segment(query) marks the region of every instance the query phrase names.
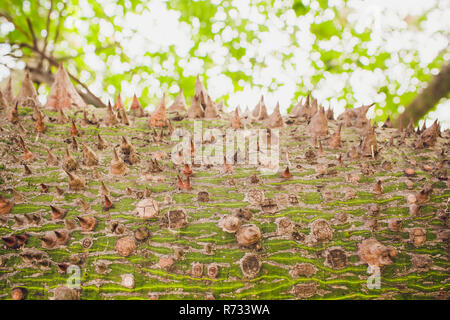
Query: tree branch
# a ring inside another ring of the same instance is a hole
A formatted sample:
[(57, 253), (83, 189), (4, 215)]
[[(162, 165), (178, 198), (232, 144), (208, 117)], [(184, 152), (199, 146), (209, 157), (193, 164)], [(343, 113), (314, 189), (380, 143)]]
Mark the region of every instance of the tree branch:
[(37, 39), (30, 19), (27, 17), (26, 19), (28, 27), (30, 31), (32, 38), (34, 48), (38, 49), (37, 43)]
[[(79, 94), (83, 97), (87, 95), (90, 97), (89, 102), (85, 99), (86, 103), (92, 104), (97, 107), (106, 108), (106, 105), (96, 96), (90, 91), (86, 85), (82, 83), (79, 79), (72, 75), (71, 73), (67, 72), (70, 77), (77, 83), (84, 88), (87, 94)], [(25, 47), (31, 50), (39, 55), (49, 62), (52, 66), (58, 67), (59, 65), (58, 61), (54, 58), (47, 55), (38, 49), (26, 43), (8, 43), (11, 45), (17, 45), (20, 47)], [(43, 72), (37, 69), (33, 69), (37, 73), (43, 74)], [(32, 70), (31, 68), (28, 69)], [(39, 82), (38, 80), (35, 81)]]
[(32, 41), (32, 39), (28, 33), (25, 30), (15, 23), (15, 22), (12, 18), (12, 17), (7, 14), (3, 12), (0, 12), (0, 17), (3, 17), (7, 20), (14, 25), (14, 27), (18, 30), (23, 34), (27, 37), (26, 38)]
[(63, 16), (62, 16), (64, 11), (66, 7), (66, 3), (64, 1), (63, 6), (63, 7), (59, 13), (58, 22), (56, 29), (55, 35), (53, 41), (53, 47), (50, 53), (50, 55), (53, 55), (53, 52), (58, 39), (62, 23), (63, 23)]
[[(99, 54), (98, 53), (104, 50), (115, 47), (119, 47), (120, 49), (120, 44), (116, 42), (114, 42), (105, 46), (95, 48), (95, 53)], [(76, 55), (70, 56), (68, 56), (58, 57), (59, 62), (60, 61), (71, 60), (82, 56), (85, 55), (86, 52), (83, 51)]]
[[(48, 11), (46, 26), (46, 34), (44, 40), (44, 45), (42, 51), (43, 52), (45, 53), (47, 48), (48, 42), (48, 38), (50, 31), (50, 27), (51, 19), (50, 21), (51, 14), (53, 10), (53, 0), (51, 0), (50, 3), (50, 7)], [(44, 59), (42, 57), (39, 64), (39, 67), (42, 67), (42, 64)]]
[(424, 90), (418, 95), (414, 99), (406, 108), (404, 112), (395, 119), (394, 126), (398, 127), (403, 126), (407, 126), (411, 120), (415, 123), (428, 113), (427, 112), (437, 104), (441, 98), (449, 96), (450, 90), (450, 62), (443, 66), (439, 73), (435, 76), (432, 79)]

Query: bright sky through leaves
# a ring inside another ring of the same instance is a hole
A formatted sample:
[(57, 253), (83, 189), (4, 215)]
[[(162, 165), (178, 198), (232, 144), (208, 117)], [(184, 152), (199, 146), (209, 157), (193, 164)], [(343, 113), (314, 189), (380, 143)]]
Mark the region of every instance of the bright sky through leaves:
[[(213, 99), (224, 99), (228, 107), (253, 107), (264, 93), (268, 111), (272, 111), (278, 100), (283, 113), (310, 90), (325, 107), (331, 106), (338, 115), (347, 105), (354, 106), (376, 102), (376, 108), (372, 108), (368, 115), (382, 121), (386, 115), (402, 111), (417, 93), (450, 57), (449, 47), (450, 21), (450, 2), (446, 0), (403, 0), (351, 1), (333, 0), (273, 1), (269, 4), (263, 1), (195, 1), (189, 5), (182, 1), (130, 1), (120, 2), (105, 0), (96, 1), (81, 0), (72, 2), (64, 20), (65, 36), (55, 47), (55, 56), (73, 56), (68, 69), (79, 76), (80, 80), (88, 84), (89, 89), (107, 102), (120, 91), (128, 106), (134, 93), (152, 110), (164, 91), (169, 94), (169, 100), (174, 99), (181, 85), (190, 104), (195, 76), (200, 73)], [(449, 100), (445, 100), (426, 116), (431, 119), (439, 118), (444, 129), (450, 126)], [(6, 55), (10, 50), (9, 45), (0, 45), (0, 61), (10, 67), (24, 68), (24, 64)], [(15, 29), (12, 24), (2, 20), (0, 36), (7, 37)], [(10, 74), (6, 66), (0, 64), (0, 79)], [(42, 87), (39, 92), (44, 102), (49, 88)], [(23, 1), (23, 12), (30, 10), (30, 1)], [(46, 9), (51, 1), (40, 1)], [(38, 33), (45, 37), (45, 28)], [(42, 21), (47, 13), (42, 9)]]

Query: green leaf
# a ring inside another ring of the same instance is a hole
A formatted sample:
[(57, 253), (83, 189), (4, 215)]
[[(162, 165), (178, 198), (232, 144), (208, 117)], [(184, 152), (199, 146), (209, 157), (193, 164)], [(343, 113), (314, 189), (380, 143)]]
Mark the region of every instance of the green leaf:
[(297, 16), (302, 16), (308, 13), (310, 9), (309, 8), (309, 7), (304, 5), (302, 1), (303, 0), (295, 0), (293, 4), (292, 8), (295, 12)]
[(328, 0), (318, 0), (319, 4), (322, 9), (327, 9), (328, 7)]
[(340, 31), (333, 21), (329, 20), (318, 24), (314, 23), (311, 25), (310, 29), (312, 33), (316, 35), (316, 37), (320, 40), (327, 40), (336, 35), (337, 36), (339, 35)]

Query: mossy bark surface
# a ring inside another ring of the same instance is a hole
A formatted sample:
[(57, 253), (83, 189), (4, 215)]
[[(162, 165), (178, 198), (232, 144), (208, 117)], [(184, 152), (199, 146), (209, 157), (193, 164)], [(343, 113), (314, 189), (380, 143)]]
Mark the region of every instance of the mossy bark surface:
[[(169, 156), (175, 143), (168, 136), (158, 143), (152, 142), (152, 131), (148, 127), (148, 118), (131, 118), (132, 126), (100, 127), (80, 125), (81, 114), (74, 115), (82, 135), (78, 137), (79, 151), (70, 151), (82, 163), (81, 141), (94, 150), (101, 159), (97, 169), (100, 179), (92, 178), (93, 169), (82, 166), (76, 173), (86, 178), (87, 186), (84, 192), (68, 191), (67, 176), (60, 167), (47, 166), (45, 146), (61, 159), (70, 140), (71, 124), (59, 125), (46, 119), (47, 131), (37, 139), (31, 109), (19, 107), (20, 122), (29, 133), (23, 135), (28, 148), (36, 157), (29, 165), (33, 175), (24, 175), (21, 162), (22, 152), (16, 141), (19, 130), (2, 116), (0, 122), (0, 194), (12, 200), (12, 188), (21, 193), (25, 200), (16, 203), (0, 226), (0, 237), (26, 233), (31, 237), (23, 249), (9, 249), (2, 243), (0, 249), (0, 299), (11, 299), (11, 290), (16, 287), (27, 288), (27, 299), (52, 299), (56, 288), (65, 285), (70, 275), (61, 273), (57, 264), (70, 263), (81, 256), (81, 299), (147, 299), (155, 296), (161, 299), (203, 299), (212, 296), (216, 299), (427, 299), (448, 298), (449, 283), (448, 238), (448, 221), (442, 218), (449, 210), (450, 189), (447, 181), (436, 177), (435, 171), (424, 171), (423, 164), (435, 167), (442, 161), (441, 149), (449, 150), (450, 132), (443, 132), (432, 149), (413, 150), (414, 135), (407, 137), (403, 144), (396, 129), (375, 129), (380, 150), (377, 158), (365, 157), (352, 161), (344, 156), (350, 147), (358, 144), (361, 134), (360, 129), (342, 127), (342, 148), (333, 151), (323, 143), (324, 155), (319, 154), (306, 130), (306, 123), (288, 125), (281, 129), (281, 168), (287, 167), (285, 152), (289, 153), (291, 178), (286, 180), (277, 174), (263, 176), (258, 169), (250, 165), (235, 165), (232, 172), (224, 173), (223, 166), (192, 166), (191, 191), (177, 191), (177, 168), (167, 156), (159, 161), (163, 172), (153, 174), (153, 182), (143, 179), (149, 160), (159, 151)], [(69, 242), (51, 249), (44, 249), (39, 238), (47, 232), (65, 228), (64, 220), (52, 221), (49, 204), (68, 210), (65, 219), (74, 220), (83, 212), (76, 199), (82, 199), (91, 206), (88, 212), (98, 220), (94, 231), (85, 232), (78, 226), (71, 231)], [(369, 289), (367, 266), (357, 255), (358, 245), (367, 238), (375, 238), (382, 243), (396, 248), (399, 252), (392, 264), (382, 268), (380, 289)], [(239, 246), (234, 234), (225, 232), (217, 225), (224, 216), (234, 214), (238, 209), (251, 210), (252, 218), (246, 222), (259, 226), (263, 237), (257, 246), (250, 248)], [(140, 162), (129, 166), (129, 171), (124, 177), (110, 177), (109, 170), (113, 147), (121, 143), (122, 135), (135, 147)], [(150, 239), (138, 243), (135, 252), (126, 258), (114, 251), (117, 239), (132, 235), (140, 226), (150, 230)], [(158, 218), (140, 219), (133, 212), (139, 200), (138, 194), (147, 188), (152, 192), (151, 197), (158, 201), (161, 211)], [(408, 194), (419, 192), (425, 184), (432, 184), (433, 192), (429, 201), (422, 206), (417, 216), (411, 216), (405, 199)], [(332, 240), (323, 242), (309, 241), (311, 223), (319, 218), (327, 220), (333, 230)], [(245, 278), (238, 262), (249, 252), (257, 254), (263, 265), (255, 278)], [(164, 214), (179, 207), (187, 213), (187, 225), (179, 229), (169, 229), (161, 223)], [(277, 209), (268, 212), (247, 201), (249, 190), (262, 190), (266, 198), (274, 200)], [(193, 263), (216, 264), (220, 270), (216, 279), (208, 277), (205, 270), (201, 277), (194, 277), (191, 273)], [(331, 248), (340, 248), (348, 260), (337, 268), (326, 260)], [(417, 248), (409, 239), (412, 228), (426, 228), (426, 242)], [(108, 186), (114, 207), (107, 212), (102, 209), (104, 199), (99, 193), (101, 180)], [(18, 226), (13, 217), (36, 213), (41, 216), (41, 223)], [(278, 233), (277, 218), (291, 219), (297, 235)], [(184, 258), (175, 259), (171, 269), (160, 268), (159, 260), (164, 257), (173, 257), (178, 247), (184, 251)], [(225, 129), (229, 127), (231, 115), (225, 119), (204, 120), (203, 127)], [(311, 263), (317, 271), (313, 274), (300, 275), (293, 273), (296, 264)], [(43, 258), (31, 261), (24, 260), (23, 251), (27, 248), (35, 248), (43, 253)], [(121, 285), (121, 274), (134, 274), (135, 288), (131, 289)], [(403, 228), (396, 233), (388, 229), (388, 221), (394, 218), (402, 219)], [(96, 147), (98, 133), (111, 145), (100, 152)], [(111, 222), (117, 222), (125, 227), (121, 236), (110, 231)], [(172, 124), (192, 131), (192, 120), (183, 120)], [(197, 202), (197, 194), (203, 190), (209, 193), (209, 202)], [(371, 204), (379, 204), (379, 215), (371, 216), (368, 209)], [(384, 189), (381, 194), (374, 193), (373, 188), (380, 178)], [(414, 177), (406, 177), (403, 172), (408, 166), (417, 170)], [(361, 163), (373, 168), (373, 174), (362, 174)], [(98, 119), (104, 118), (106, 110), (92, 110)], [(304, 157), (310, 148), (317, 155), (313, 160)], [(337, 121), (329, 121), (330, 133), (337, 129)], [(298, 199), (298, 204), (292, 204), (286, 199), (290, 194)], [(389, 171), (382, 168), (383, 161), (389, 161), (392, 166)], [(50, 186), (48, 193), (42, 193), (40, 183)], [(44, 111), (47, 117), (58, 118), (56, 113)], [(99, 271), (98, 264), (108, 265), (106, 271)], [(55, 186), (65, 190), (65, 194), (58, 195)], [(319, 166), (326, 168), (324, 174), (318, 175)], [(254, 174), (260, 179), (256, 184), (251, 181)], [(376, 220), (376, 227), (369, 226), (369, 220)], [(394, 136), (394, 146), (389, 146), (390, 136)], [(335, 160), (342, 153), (342, 163)], [(356, 181), (349, 179), (352, 175), (357, 177)], [(429, 263), (416, 264), (423, 260)]]

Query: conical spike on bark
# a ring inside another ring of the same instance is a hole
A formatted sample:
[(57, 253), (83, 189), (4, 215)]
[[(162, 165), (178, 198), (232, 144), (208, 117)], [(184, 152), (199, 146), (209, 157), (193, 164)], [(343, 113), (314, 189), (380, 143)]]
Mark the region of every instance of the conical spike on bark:
[(95, 154), (93, 150), (84, 144), (82, 144), (83, 152), (83, 164), (86, 166), (93, 166), (98, 165), (99, 161), (99, 159), (97, 155)]
[(204, 117), (207, 119), (213, 119), (218, 117), (218, 114), (215, 106), (213, 101), (209, 98), (208, 97), (208, 102), (206, 105)]
[(158, 107), (155, 111), (151, 116), (149, 120), (149, 126), (152, 128), (159, 127), (163, 127), (167, 126), (166, 108), (165, 99), (166, 95), (164, 93), (162, 98)]
[(43, 120), (43, 116), (41, 112), (39, 110), (38, 114), (38, 118), (36, 122), (35, 127), (36, 131), (40, 133), (44, 133), (46, 130), (46, 126)]
[(328, 142), (329, 146), (334, 149), (337, 149), (341, 147), (341, 133), (342, 123), (340, 123), (335, 133), (332, 135), (331, 136)]
[(278, 101), (277, 104), (273, 112), (267, 120), (267, 127), (272, 128), (279, 128), (284, 126), (284, 124), (280, 111), (280, 107)]
[(174, 101), (171, 105), (167, 110), (167, 111), (171, 112), (176, 111), (184, 113), (188, 112), (187, 111), (187, 107), (185, 99), (183, 92), (183, 89), (180, 89), (180, 91), (178, 95)]
[(108, 195), (108, 196), (110, 195), (110, 191), (108, 187), (105, 185), (104, 181), (101, 181), (100, 194), (103, 195)]
[(421, 129), (422, 134), (427, 128), (426, 127), (426, 120), (425, 122), (424, 120), (423, 125)]
[(74, 135), (72, 138), (72, 144), (71, 142), (72, 150), (74, 151), (78, 151), (78, 143)]
[[(19, 203), (24, 202), (25, 198), (25, 196), (20, 192), (15, 189), (12, 190), (13, 194), (13, 202), (15, 203)], [(1, 198), (0, 200), (0, 211), (1, 213), (2, 203)]]
[(68, 172), (75, 171), (78, 167), (78, 163), (74, 157), (71, 154), (68, 148), (66, 148), (65, 156), (64, 157), (63, 162), (63, 166), (62, 166), (65, 171), (70, 171)]
[(298, 114), (303, 104), (302, 101), (302, 99), (300, 99), (296, 105), (292, 108), (289, 114), (288, 113), (289, 118), (297, 118), (298, 116)]
[(239, 108), (237, 107), (234, 112), (234, 116), (233, 117), (231, 120), (231, 128), (235, 129), (239, 129), (242, 128), (242, 123), (239, 116)]
[(377, 142), (374, 129), (369, 123), (369, 127), (368, 127), (359, 147), (359, 152), (364, 156), (373, 156), (377, 154), (378, 153)]
[(151, 158), (149, 162), (148, 168), (147, 172), (155, 173), (157, 172), (161, 172), (162, 170), (160, 166), (159, 165), (158, 161), (155, 159)]
[(382, 127), (385, 128), (391, 128), (393, 127), (392, 122), (389, 115), (388, 114), (387, 118)]
[(114, 156), (113, 160), (115, 161), (119, 161), (121, 160), (117, 153), (116, 148), (113, 148), (113, 156)]
[(51, 249), (55, 247), (57, 243), (56, 240), (56, 236), (54, 232), (49, 232), (49, 233), (39, 238), (42, 242), (42, 247), (46, 249)]
[(190, 182), (190, 177), (188, 176), (187, 175), (186, 180), (183, 185), (183, 189), (186, 190), (191, 190), (192, 188)]
[(0, 196), (0, 215), (2, 215), (9, 214), (11, 210), (14, 205), (14, 202), (9, 200), (5, 198), (1, 195)]
[(68, 179), (69, 189), (73, 191), (83, 191), (85, 188), (86, 184), (84, 178), (81, 177), (76, 175), (75, 174), (68, 171), (65, 171), (68, 176)]
[(81, 122), (82, 126), (87, 126), (92, 123), (90, 121), (88, 118), (88, 113), (85, 107), (83, 110), (83, 116)]
[(440, 133), (440, 126), (437, 120), (438, 119), (436, 119), (433, 124), (433, 125), (423, 131), (417, 139), (414, 145), (416, 149), (421, 149), (434, 146)]
[(282, 177), (286, 179), (290, 179), (292, 176), (291, 172), (290, 174), (289, 166), (288, 165), (282, 173)]
[(310, 120), (319, 110), (320, 112), (320, 109), (318, 105), (318, 101), (315, 97), (312, 102), (311, 107), (309, 110), (309, 116)]
[(137, 98), (136, 94), (134, 94), (132, 102), (129, 111), (130, 109), (130, 113), (137, 117), (143, 117), (144, 115), (144, 111), (140, 103), (138, 98)]
[(183, 173), (184, 173), (185, 176), (191, 176), (193, 172), (189, 165), (190, 164), (185, 164)]
[(14, 214), (13, 218), (15, 222), (15, 227), (21, 227), (25, 224), (25, 220), (23, 216), (15, 215)]
[(124, 155), (123, 159), (125, 163), (127, 163), (131, 165), (135, 164), (140, 161), (136, 154), (134, 146), (129, 143), (127, 139), (123, 136), (122, 137), (122, 142), (120, 146), (120, 152)]
[(204, 85), (201, 81), (199, 76), (198, 74), (196, 79), (195, 86), (195, 93), (194, 95), (199, 97), (200, 101), (200, 106), (203, 112), (204, 112), (208, 103), (208, 100), (207, 100), (209, 96)]
[(260, 99), (255, 107), (252, 112), (251, 115), (252, 118), (257, 119), (260, 113), (262, 102), (263, 104), (263, 95), (261, 95)]
[(14, 105), (15, 101), (15, 98), (12, 87), (12, 79), (13, 78), (9, 77), (6, 88), (4, 89), (3, 94), (5, 100), (8, 105), (9, 106), (10, 106)]
[(24, 214), (25, 220), (26, 218), (26, 223), (29, 224), (35, 223), (34, 222), (33, 215), (31, 214)]
[(95, 227), (97, 223), (96, 219), (94, 217), (90, 216), (78, 216), (77, 219), (79, 220), (81, 228), (84, 230), (82, 231), (92, 231)]
[(367, 111), (375, 104), (373, 103), (369, 105), (363, 105), (360, 107), (351, 109), (347, 109), (340, 115), (339, 115), (337, 119), (341, 121), (343, 120), (346, 127), (357, 126), (355, 127), (363, 128), (366, 126), (369, 121), (366, 116)]
[(303, 119), (309, 120), (310, 108), (309, 98), (309, 94), (308, 94), (304, 103), (299, 102), (296, 107), (294, 111), (293, 109), (291, 113), (292, 115), (292, 117), (301, 118), (305, 118)]
[(407, 128), (406, 129), (406, 130), (409, 136), (410, 135), (411, 135), (415, 133), (414, 123), (415, 122), (411, 119)]
[(177, 174), (177, 186), (179, 189), (183, 189), (184, 185), (182, 180), (179, 174)]
[(17, 239), (16, 236), (12, 235), (13, 236), (6, 237), (2, 237), (2, 239), (5, 244), (7, 248), (13, 249), (17, 249), (19, 247), (17, 243)]
[(48, 193), (49, 189), (49, 186), (43, 183), (40, 184), (41, 188), (41, 192), (44, 193)]
[(293, 117), (298, 118), (302, 118), (308, 121), (311, 117), (310, 93), (306, 97), (305, 101), (303, 104), (300, 100), (299, 103), (294, 108), (291, 113)]
[(246, 106), (245, 110), (242, 115), (243, 120), (244, 119), (248, 119), (250, 116), (250, 111), (248, 106)]
[(14, 124), (18, 122), (19, 120), (18, 106), (18, 102), (15, 102), (13, 106), (8, 110), (7, 117), (8, 121), (9, 121)]
[(242, 114), (242, 110), (240, 106), (241, 105), (237, 105), (235, 109), (230, 111), (229, 110), (229, 115), (233, 116), (234, 115), (235, 115), (237, 109), (238, 114), (241, 116)]
[(57, 156), (54, 155), (50, 149), (51, 148), (46, 147), (48, 156), (47, 159), (47, 165), (53, 166), (57, 166), (59, 164), (59, 160)]
[(73, 107), (82, 108), (86, 108), (86, 104), (79, 94), (70, 80), (69, 76), (64, 68), (62, 63), (60, 63), (58, 69), (57, 73), (55, 75), (55, 79), (51, 87), (50, 92), (47, 99), (46, 107), (57, 110), (69, 109)]
[(83, 212), (87, 212), (91, 209), (90, 205), (86, 201), (81, 198), (80, 197), (77, 201), (78, 205), (82, 207)]
[(98, 120), (93, 112), (90, 122), (90, 124), (96, 125), (98, 124)]
[(382, 185), (382, 184), (381, 180), (378, 180), (373, 189), (374, 193), (378, 195), (382, 194), (384, 189)]
[(334, 120), (334, 111), (330, 108), (332, 107), (329, 107), (326, 112), (326, 116), (328, 120)]
[(124, 108), (123, 105), (121, 97), (121, 93), (119, 92), (116, 98), (115, 104), (114, 105), (114, 109), (118, 110)]
[(194, 97), (192, 99), (191, 105), (188, 110), (187, 115), (189, 119), (197, 119), (202, 118), (204, 117), (204, 113), (203, 109), (201, 105), (200, 96), (196, 95), (194, 95)]
[(310, 93), (308, 93), (306, 99), (305, 103), (303, 104), (305, 105), (309, 108), (311, 106), (310, 103), (311, 96), (310, 98)]
[(7, 110), (9, 104), (8, 103), (4, 97), (3, 93), (0, 89), (0, 111), (5, 110)]
[(72, 137), (77, 136), (81, 136), (81, 134), (77, 127), (75, 123), (75, 121), (76, 120), (72, 119), (72, 126), (70, 132), (70, 133)]
[(103, 150), (107, 148), (108, 144), (100, 135), (101, 134), (97, 134), (98, 140), (97, 144), (97, 148), (100, 150)]
[(147, 185), (145, 189), (144, 196), (146, 198), (150, 198), (151, 196), (151, 192), (149, 188), (148, 187)]
[(58, 195), (60, 196), (64, 195), (65, 191), (59, 187), (57, 185), (55, 188)]
[(64, 109), (59, 109), (59, 111), (57, 121), (58, 124), (66, 124), (69, 120), (67, 116), (65, 114), (63, 110)]
[(27, 242), (29, 238), (29, 235), (25, 234), (19, 234), (15, 236), (17, 240), (17, 243), (19, 247), (23, 247)]
[(267, 119), (268, 119), (269, 116), (268, 115), (266, 106), (264, 102), (263, 96), (261, 97), (260, 106), (260, 110), (259, 114), (257, 118), (258, 121), (263, 121)]
[(31, 77), (30, 73), (27, 69), (25, 76), (15, 100), (21, 107), (34, 107), (32, 106), (42, 107), (42, 106), (38, 98), (38, 96), (31, 79)]
[(124, 108), (120, 108), (122, 109), (119, 109), (118, 113), (121, 115), (120, 120), (122, 124), (129, 126), (130, 124), (130, 123), (127, 116), (126, 112)]
[(34, 155), (25, 145), (23, 146), (24, 152), (23, 157), (23, 161), (28, 162), (30, 162), (34, 160)]
[(55, 230), (54, 232), (56, 237), (56, 241), (58, 245), (64, 245), (68, 242), (69, 238), (69, 232), (66, 230)]
[(23, 150), (24, 152), (26, 149), (26, 145), (22, 137), (22, 136), (19, 135), (18, 140), (19, 138), (19, 145)]
[(51, 211), (51, 216), (52, 220), (54, 220), (63, 219), (65, 216), (67, 212), (67, 210), (50, 205)]
[(110, 174), (117, 176), (120, 176), (125, 174), (127, 170), (127, 168), (125, 164), (121, 158), (119, 157), (115, 148), (113, 148), (113, 154), (114, 156), (110, 164)]
[(119, 123), (117, 116), (112, 109), (111, 103), (109, 102), (108, 101), (107, 114), (104, 120), (106, 126), (113, 126)]
[(327, 119), (325, 115), (324, 107), (320, 107), (319, 112), (314, 113), (316, 114), (312, 117), (310, 124), (308, 126), (308, 132), (314, 137), (326, 136), (328, 133), (328, 123)]
[(103, 210), (106, 211), (110, 210), (114, 206), (111, 200), (108, 195), (104, 195), (104, 201)]

